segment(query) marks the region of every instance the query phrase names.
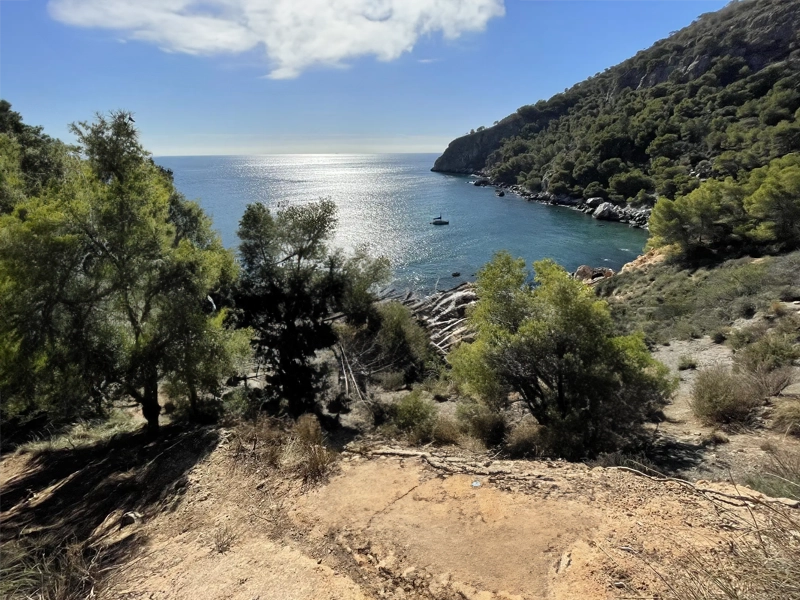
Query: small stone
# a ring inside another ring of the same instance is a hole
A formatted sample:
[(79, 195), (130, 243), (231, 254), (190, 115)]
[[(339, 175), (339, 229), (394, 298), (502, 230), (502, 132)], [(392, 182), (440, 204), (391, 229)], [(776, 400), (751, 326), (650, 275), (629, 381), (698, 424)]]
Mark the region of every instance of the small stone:
[(123, 527), (141, 522), (143, 518), (143, 515), (135, 511), (130, 511), (123, 514), (120, 520), (120, 527)]

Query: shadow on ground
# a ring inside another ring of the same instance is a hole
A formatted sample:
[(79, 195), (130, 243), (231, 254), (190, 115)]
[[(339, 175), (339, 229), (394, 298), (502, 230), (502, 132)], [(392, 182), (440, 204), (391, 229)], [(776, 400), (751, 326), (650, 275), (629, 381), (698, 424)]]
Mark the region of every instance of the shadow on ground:
[(666, 437), (662, 437), (647, 449), (647, 456), (659, 470), (667, 474), (678, 475), (696, 468), (702, 463), (706, 448), (699, 444), (693, 444)]
[[(176, 499), (186, 487), (188, 472), (217, 446), (220, 437), (215, 429), (170, 425), (162, 429), (162, 435), (155, 441), (148, 440), (143, 431), (121, 434), (109, 440), (90, 446), (40, 452), (29, 460), (23, 473), (11, 478), (4, 487), (0, 525), (0, 542), (4, 545), (17, 543), (30, 547), (43, 547), (46, 552), (59, 553), (67, 545), (78, 545), (87, 549), (95, 540), (91, 539), (96, 529), (104, 523), (113, 529), (120, 527), (119, 523), (106, 521), (110, 515), (121, 516), (124, 512), (137, 511), (146, 517), (156, 511), (172, 510)], [(103, 564), (109, 567), (130, 554), (141, 541), (134, 536), (127, 537), (103, 549)]]

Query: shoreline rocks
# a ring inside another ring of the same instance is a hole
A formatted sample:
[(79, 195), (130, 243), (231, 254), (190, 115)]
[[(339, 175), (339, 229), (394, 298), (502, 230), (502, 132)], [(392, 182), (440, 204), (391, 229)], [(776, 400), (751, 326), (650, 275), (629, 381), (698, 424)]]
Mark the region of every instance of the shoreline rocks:
[(572, 277), (589, 285), (594, 285), (605, 279), (612, 277), (615, 273), (612, 269), (604, 267), (599, 267), (593, 268), (587, 265), (580, 265), (575, 272), (571, 274)]
[(539, 192), (533, 193), (519, 185), (507, 185), (496, 182), (480, 174), (475, 174), (476, 180), (471, 183), (481, 188), (491, 186), (501, 190), (506, 190), (529, 201), (534, 201), (544, 204), (569, 207), (589, 215), (598, 220), (605, 220), (627, 224), (631, 227), (648, 229), (652, 208), (637, 208), (629, 206), (618, 206), (599, 197), (590, 198), (586, 200), (564, 195), (556, 195), (549, 192)]

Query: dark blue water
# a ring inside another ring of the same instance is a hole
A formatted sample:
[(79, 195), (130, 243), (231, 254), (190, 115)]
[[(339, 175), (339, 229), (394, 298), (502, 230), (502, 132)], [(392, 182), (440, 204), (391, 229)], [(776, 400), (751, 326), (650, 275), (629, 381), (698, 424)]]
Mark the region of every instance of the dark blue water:
[[(511, 194), (498, 198), (492, 189), (469, 186), (470, 177), (431, 173), (436, 154), (358, 155), (282, 155), (199, 157), (158, 157), (155, 162), (174, 171), (176, 187), (190, 199), (196, 199), (211, 216), (226, 245), (236, 247), (238, 222), (247, 203), (261, 201), (274, 208), (330, 197), (338, 204), (339, 220), (335, 244), (347, 249), (366, 244), (372, 253), (389, 257), (398, 286), (426, 290), (449, 287), (472, 276), (498, 250), (505, 249), (529, 262), (548, 256), (572, 271), (582, 264), (617, 269), (640, 253), (646, 241), (646, 232), (619, 224), (598, 222), (576, 211), (529, 202)], [(439, 214), (451, 224), (437, 227), (428, 223)], [(461, 272), (461, 276), (453, 279), (452, 272)]]

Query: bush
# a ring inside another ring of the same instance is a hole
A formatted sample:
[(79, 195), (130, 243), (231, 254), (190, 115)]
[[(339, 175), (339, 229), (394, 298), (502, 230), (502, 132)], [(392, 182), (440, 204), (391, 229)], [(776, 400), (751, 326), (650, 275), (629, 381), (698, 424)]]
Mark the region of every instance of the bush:
[(707, 370), (700, 371), (697, 376), (692, 393), (691, 407), (694, 413), (705, 423), (710, 425), (717, 424), (746, 423), (752, 412), (763, 400), (762, 389), (749, 377), (739, 373), (734, 373), (723, 367), (715, 367)]
[(463, 424), (468, 434), (482, 441), (488, 446), (497, 446), (503, 442), (506, 432), (506, 423), (502, 414), (477, 401), (459, 403), (457, 409), (456, 416)]
[(697, 363), (695, 358), (691, 356), (685, 355), (680, 357), (678, 365), (678, 370), (693, 370), (697, 368)]
[(723, 344), (727, 339), (727, 330), (723, 329), (718, 329), (711, 334), (712, 341), (716, 344)]
[(321, 426), (316, 415), (310, 414), (304, 414), (298, 418), (293, 428), (294, 435), (302, 444), (311, 446), (324, 444), (324, 438)]
[(738, 351), (735, 358), (738, 365), (753, 373), (761, 371), (771, 371), (791, 364), (800, 354), (792, 336), (785, 334), (770, 332)]
[(429, 400), (424, 399), (419, 390), (414, 390), (398, 402), (392, 409), (391, 421), (399, 430), (407, 435), (412, 443), (431, 441), (436, 423), (436, 406)]
[(792, 399), (793, 400), (786, 400), (777, 405), (775, 409), (773, 425), (775, 429), (777, 429), (787, 434), (791, 434), (800, 437), (800, 401)]
[(666, 402), (674, 387), (667, 368), (652, 358), (641, 335), (617, 336), (605, 301), (597, 299), (593, 290), (573, 278), (561, 267), (548, 259), (534, 263), (536, 286), (531, 286), (524, 261), (501, 251), (479, 272), (477, 284), (478, 301), (470, 314), (470, 323), (477, 333), (475, 342), (460, 345), (448, 356), (454, 378), (466, 393), (479, 400), (479, 404), (466, 405), (460, 408), (480, 437), (499, 444), (503, 438), (504, 422), (485, 407), (502, 407), (512, 392), (519, 395), (532, 416), (543, 428), (543, 437), (550, 441), (547, 446), (561, 457), (576, 459), (616, 448), (643, 433), (642, 425)]
[(389, 302), (378, 305), (380, 328), (377, 334), (377, 343), (385, 359), (402, 365), (407, 375), (413, 375), (412, 370), (420, 371), (425, 363), (431, 356), (431, 348), (428, 334), (415, 319), (408, 308), (398, 302)]
[(541, 444), (540, 427), (533, 419), (526, 418), (510, 431), (506, 437), (505, 444), (507, 453), (513, 458), (529, 458), (538, 456)]
[(406, 385), (406, 379), (404, 371), (387, 371), (377, 374), (375, 378), (380, 387), (388, 391), (396, 391), (402, 388)]
[(451, 418), (440, 415), (435, 422), (432, 433), (432, 439), (436, 444), (445, 445), (455, 445), (461, 440), (461, 431), (458, 423)]

